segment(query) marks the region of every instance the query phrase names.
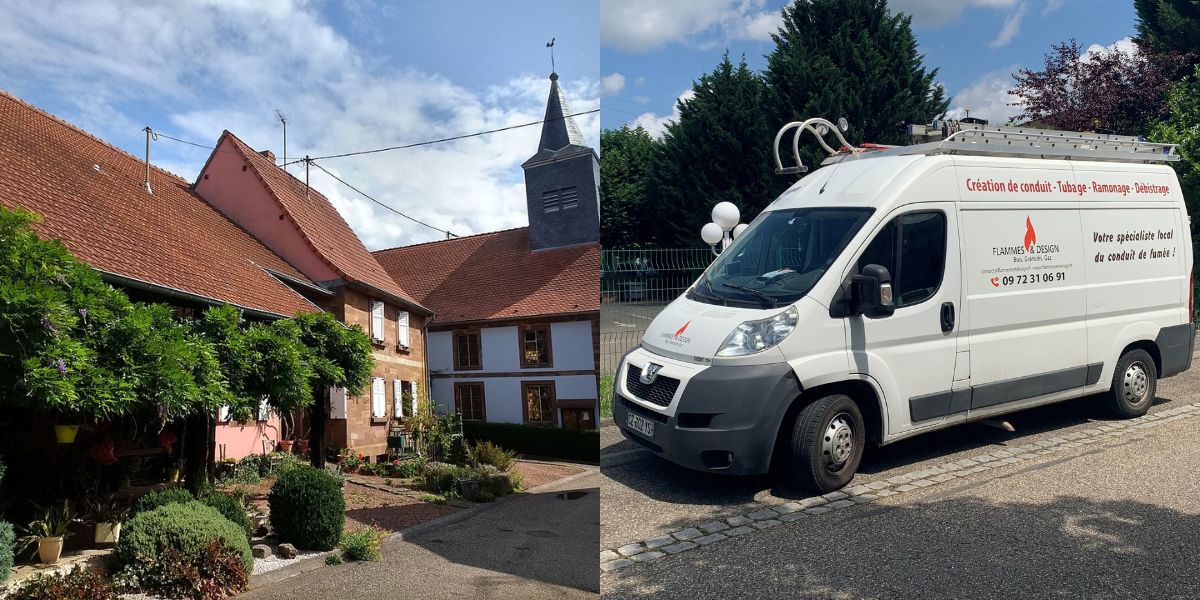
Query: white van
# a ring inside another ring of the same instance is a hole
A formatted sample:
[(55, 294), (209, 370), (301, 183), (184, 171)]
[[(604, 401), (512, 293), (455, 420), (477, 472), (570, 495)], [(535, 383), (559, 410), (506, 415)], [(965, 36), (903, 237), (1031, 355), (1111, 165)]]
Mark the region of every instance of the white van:
[(886, 444), (925, 432), (1092, 394), (1125, 418), (1142, 415), (1153, 402), (1157, 380), (1189, 369), (1194, 345), (1191, 303), (1193, 259), (1188, 216), (1175, 172), (1162, 162), (1176, 159), (1173, 147), (1116, 136), (969, 126), (939, 142), (869, 151), (833, 151), (822, 138), (832, 130), (844, 148), (849, 146), (831, 122), (814, 119), (784, 127), (796, 129), (793, 154), (802, 133), (811, 131), (833, 156), (779, 197), (749, 225), (690, 288), (657, 316), (638, 347), (623, 358), (614, 387), (614, 419), (626, 436), (663, 457), (689, 468), (731, 474), (763, 474), (777, 457), (786, 459), (799, 484), (824, 492), (839, 489), (853, 478), (866, 443)]

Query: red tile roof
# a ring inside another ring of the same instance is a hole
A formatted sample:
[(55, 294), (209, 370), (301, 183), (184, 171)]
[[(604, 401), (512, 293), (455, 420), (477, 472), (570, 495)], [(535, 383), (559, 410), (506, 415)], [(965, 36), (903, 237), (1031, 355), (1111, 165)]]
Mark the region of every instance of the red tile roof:
[(390, 294), (424, 312), (431, 312), (407, 292), (383, 269), (327, 198), (314, 189), (307, 189), (304, 183), (277, 166), (273, 159), (261, 155), (230, 132), (224, 131), (222, 138), (228, 137), (296, 226), (300, 233), (319, 256), (350, 283), (358, 283)]
[(283, 315), (318, 311), (317, 307), (266, 272), (264, 268), (307, 282), (303, 275), (245, 231), (193, 193), (187, 181), (161, 169), (151, 168), (152, 196), (143, 189), (146, 163), (0, 90), (0, 204), (41, 214), (43, 220), (33, 225), (39, 236), (61, 240), (75, 256), (101, 271), (249, 309)]
[(372, 253), (394, 278), (403, 280), (415, 296), (437, 313), (434, 324), (520, 318), (599, 311), (599, 243), (530, 252), (528, 227), (379, 251)]

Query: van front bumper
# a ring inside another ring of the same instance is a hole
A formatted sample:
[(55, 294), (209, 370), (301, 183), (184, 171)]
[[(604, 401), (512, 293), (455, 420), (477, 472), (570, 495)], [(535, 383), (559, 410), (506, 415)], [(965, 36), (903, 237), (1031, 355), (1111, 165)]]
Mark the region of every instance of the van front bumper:
[[(703, 471), (737, 475), (761, 474), (769, 471), (773, 450), (780, 425), (792, 401), (799, 396), (800, 387), (794, 372), (786, 362), (764, 365), (703, 367), (678, 363), (639, 349), (627, 355), (620, 365), (614, 390), (613, 416), (615, 423), (627, 437), (655, 454), (685, 467)], [(651, 362), (664, 365), (659, 377), (671, 377), (679, 380), (679, 386), (669, 405), (661, 406), (637, 397), (626, 383), (631, 366), (641, 371)], [(653, 435), (647, 435), (628, 426), (631, 413), (654, 423)]]

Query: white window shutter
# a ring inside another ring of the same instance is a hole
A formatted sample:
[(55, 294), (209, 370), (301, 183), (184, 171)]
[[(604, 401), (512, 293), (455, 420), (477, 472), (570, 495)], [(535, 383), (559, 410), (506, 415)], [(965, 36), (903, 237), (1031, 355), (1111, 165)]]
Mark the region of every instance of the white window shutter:
[(269, 419), (269, 415), (270, 409), (266, 395), (261, 398), (257, 418), (258, 421), (265, 421)]
[(384, 338), (384, 303), (377, 301), (371, 301), (370, 307), (371, 309), (371, 337), (376, 340), (382, 341)]
[(403, 396), (402, 381), (398, 379), (393, 379), (393, 415), (400, 418), (403, 414)]
[(414, 416), (417, 415), (418, 410), (419, 398), (418, 381), (412, 381), (411, 384), (412, 395), (411, 404), (411, 412)]
[(372, 417), (384, 417), (386, 414), (385, 391), (384, 378), (377, 377), (373, 379), (372, 392)]
[(223, 423), (225, 422), (229, 422), (231, 418), (231, 410), (229, 406), (220, 406), (218, 413), (218, 421)]
[(347, 393), (345, 387), (335, 387), (330, 389), (329, 393), (330, 405), (330, 419), (347, 419)]
[(399, 346), (404, 348), (408, 348), (410, 344), (409, 335), (409, 313), (406, 311), (398, 311), (397, 323)]

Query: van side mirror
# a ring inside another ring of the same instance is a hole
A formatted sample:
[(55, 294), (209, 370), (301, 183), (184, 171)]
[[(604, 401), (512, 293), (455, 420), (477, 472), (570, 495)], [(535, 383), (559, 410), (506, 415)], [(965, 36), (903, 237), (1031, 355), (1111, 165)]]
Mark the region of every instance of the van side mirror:
[(876, 264), (872, 264), (862, 267), (861, 274), (850, 276), (850, 289), (851, 295), (850, 306), (852, 314), (860, 314), (872, 318), (880, 318), (892, 315), (895, 310), (891, 277), (887, 268)]

